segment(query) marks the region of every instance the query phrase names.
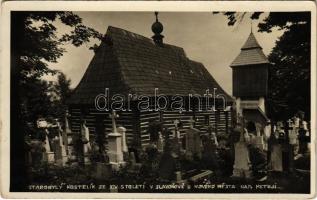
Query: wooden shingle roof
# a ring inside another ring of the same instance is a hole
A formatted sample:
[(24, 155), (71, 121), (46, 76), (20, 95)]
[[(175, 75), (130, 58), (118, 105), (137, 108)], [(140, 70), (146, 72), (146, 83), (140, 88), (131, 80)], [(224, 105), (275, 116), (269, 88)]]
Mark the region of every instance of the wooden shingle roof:
[(109, 88), (110, 96), (114, 94), (119, 94), (126, 95), (130, 94), (154, 96), (154, 90), (158, 87), (158, 93), (166, 95), (180, 95), (187, 96), (190, 94), (204, 94), (208, 88), (212, 94), (213, 89), (217, 88), (217, 94), (223, 94), (228, 101), (233, 100), (220, 86), (201, 63), (193, 61), (187, 58), (185, 53), (182, 48), (167, 44), (161, 46), (155, 45), (152, 39), (118, 28), (109, 26), (105, 37), (95, 54), (82, 79), (74, 91), (68, 102), (70, 104), (92, 104), (98, 94), (105, 93), (105, 88)]
[(262, 48), (257, 41), (253, 33), (251, 32), (247, 40), (241, 49), (240, 53), (235, 59), (230, 66), (233, 67), (239, 66), (254, 65), (261, 64), (265, 64), (269, 63), (268, 59), (267, 58), (264, 54), (262, 50)]

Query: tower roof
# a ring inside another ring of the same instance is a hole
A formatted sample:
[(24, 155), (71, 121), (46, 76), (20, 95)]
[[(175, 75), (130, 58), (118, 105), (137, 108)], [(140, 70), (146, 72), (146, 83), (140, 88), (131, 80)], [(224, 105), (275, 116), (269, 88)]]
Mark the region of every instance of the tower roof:
[(93, 104), (95, 97), (99, 94), (105, 94), (105, 88), (109, 88), (110, 96), (114, 94), (119, 94), (126, 95), (131, 94), (153, 96), (155, 88), (158, 88), (158, 93), (166, 95), (182, 95), (187, 96), (190, 94), (205, 94), (206, 89), (212, 90), (217, 87), (216, 93), (224, 95), (227, 101), (232, 101), (232, 98), (225, 92), (202, 64), (189, 59), (182, 48), (164, 43), (164, 46), (158, 46), (149, 38), (118, 28), (109, 26), (105, 38), (101, 43), (87, 69), (83, 77), (68, 101), (69, 104)]
[(233, 67), (239, 66), (254, 65), (261, 64), (265, 64), (269, 63), (269, 62), (267, 58), (264, 54), (262, 50), (262, 48), (257, 41), (253, 33), (251, 32), (248, 38), (242, 47), (240, 53), (235, 59), (230, 66)]

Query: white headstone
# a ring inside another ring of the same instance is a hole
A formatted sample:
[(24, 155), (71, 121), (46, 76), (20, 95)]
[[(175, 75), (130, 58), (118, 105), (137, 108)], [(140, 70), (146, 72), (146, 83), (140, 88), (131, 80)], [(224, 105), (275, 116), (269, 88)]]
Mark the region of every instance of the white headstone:
[(122, 136), (117, 130), (115, 119), (120, 116), (118, 116), (114, 110), (110, 116), (112, 120), (112, 128), (113, 132), (109, 134), (108, 135), (108, 153), (110, 164), (111, 164), (113, 169), (115, 170), (119, 170), (120, 168), (120, 166), (125, 165), (125, 163), (123, 157), (122, 140)]
[(256, 133), (257, 133), (255, 137), (255, 143), (256, 147), (260, 148), (262, 151), (265, 147), (263, 136), (261, 133), (262, 129), (262, 125), (258, 123), (255, 124), (256, 128)]
[[(270, 160), (268, 164), (269, 164), (269, 168), (273, 171), (279, 171), (279, 172), (283, 171), (282, 162), (282, 145), (276, 142), (272, 144), (271, 145), (271, 153)], [(276, 133), (273, 133), (272, 137), (275, 137), (275, 141), (279, 140), (278, 139), (278, 132), (274, 132)]]
[(290, 130), (289, 135), (289, 144), (294, 145), (295, 145), (299, 142), (297, 140), (298, 138), (297, 133), (295, 128), (294, 128)]
[(271, 125), (269, 124), (265, 126), (264, 129), (264, 136), (267, 138), (269, 138), (271, 134)]
[(124, 152), (128, 152), (128, 149), (126, 139), (126, 128), (122, 127), (120, 127), (117, 129), (118, 131), (122, 136), (122, 151)]
[(84, 140), (85, 140), (83, 145), (84, 161), (85, 164), (89, 164), (90, 163), (89, 154), (89, 153), (91, 149), (89, 137), (89, 130), (87, 126), (86, 125), (86, 121), (84, 121), (82, 125), (82, 130), (80, 131), (82, 131), (81, 135), (83, 136)]
[(48, 132), (46, 128), (45, 131), (45, 147), (44, 145), (46, 152), (51, 152), (50, 143), (49, 144)]
[(90, 139), (90, 134), (89, 129), (86, 125), (86, 121), (84, 121), (83, 126), (84, 136), (87, 141), (88, 141), (86, 147), (86, 151), (87, 149), (86, 153), (87, 152), (91, 150)]
[(235, 150), (235, 154), (233, 170), (233, 176), (236, 177), (242, 177), (249, 178), (250, 176), (251, 171), (250, 170), (250, 162), (249, 155), (248, 144), (250, 140), (250, 137), (247, 131), (245, 129), (243, 134), (242, 132), (240, 135), (240, 140), (236, 143), (234, 145)]
[(303, 128), (304, 130), (308, 130), (307, 123), (306, 121), (302, 121)]
[(62, 164), (63, 166), (66, 165), (67, 160), (68, 162), (67, 155), (67, 151), (66, 153), (67, 145), (67, 137), (65, 136), (65, 132), (63, 131), (59, 122), (57, 122), (58, 131), (59, 135), (58, 138), (59, 136), (59, 143), (61, 147)]
[(262, 126), (260, 123), (255, 123), (256, 130), (256, 134), (257, 136), (261, 136), (261, 132)]
[(54, 155), (55, 155), (53, 151), (52, 153), (52, 148), (51, 150), (48, 136), (48, 131), (49, 130), (45, 129), (45, 144), (44, 149), (45, 147), (44, 160), (45, 160), (49, 163), (53, 163), (55, 162)]

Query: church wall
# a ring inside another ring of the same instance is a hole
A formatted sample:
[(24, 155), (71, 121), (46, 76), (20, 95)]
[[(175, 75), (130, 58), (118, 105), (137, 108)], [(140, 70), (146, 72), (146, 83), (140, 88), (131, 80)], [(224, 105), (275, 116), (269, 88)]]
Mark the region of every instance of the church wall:
[[(169, 110), (163, 111), (142, 111), (126, 112), (120, 111), (116, 113), (120, 116), (116, 120), (117, 127), (123, 126), (127, 129), (126, 133), (127, 143), (128, 147), (143, 147), (149, 144), (150, 138), (148, 131), (150, 122), (154, 120), (163, 121), (163, 125), (173, 132), (174, 130), (174, 121), (177, 119), (181, 121), (183, 125), (180, 129), (181, 137), (184, 135), (186, 130), (190, 128), (189, 120), (194, 116), (197, 120), (195, 125), (203, 134), (207, 132), (208, 125), (214, 126), (215, 130), (218, 134), (227, 134), (231, 126), (231, 111), (224, 111), (219, 109), (216, 111), (185, 111), (180, 114), (178, 111), (173, 111)], [(72, 105), (69, 109), (70, 118), (69, 119), (71, 129), (73, 134), (80, 134), (80, 127), (81, 119), (86, 120), (86, 125), (89, 129), (90, 133), (90, 139), (94, 142), (96, 131), (96, 117), (102, 115), (106, 134), (110, 133), (112, 130), (112, 122), (109, 116), (110, 112), (101, 112), (92, 107), (83, 109)]]

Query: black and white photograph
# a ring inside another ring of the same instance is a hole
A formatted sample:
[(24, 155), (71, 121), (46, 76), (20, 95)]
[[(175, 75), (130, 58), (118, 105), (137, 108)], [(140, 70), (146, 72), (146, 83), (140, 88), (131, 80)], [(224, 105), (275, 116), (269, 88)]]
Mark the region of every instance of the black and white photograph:
[(107, 10), (59, 9), (52, 7), (44, 9), (10, 9), (8, 18), (9, 34), (1, 40), (6, 40), (10, 47), (7, 55), (8, 65), (3, 66), (8, 72), (0, 78), (2, 86), (6, 85), (8, 104), (1, 102), (2, 116), (7, 115), (8, 129), (2, 129), (7, 149), (1, 147), (2, 163), (6, 165), (8, 192), (30, 194), (109, 193), (166, 194), (205, 194), (210, 199), (215, 194), (295, 194), (309, 195), (315, 192), (315, 167), (314, 142), (316, 123), (315, 91), (316, 77), (316, 34), (312, 29), (316, 24), (315, 3), (309, 4), (308, 9), (272, 11), (243, 9), (243, 2), (238, 10), (213, 9), (212, 3), (209, 10), (166, 10), (158, 8), (143, 10)]

